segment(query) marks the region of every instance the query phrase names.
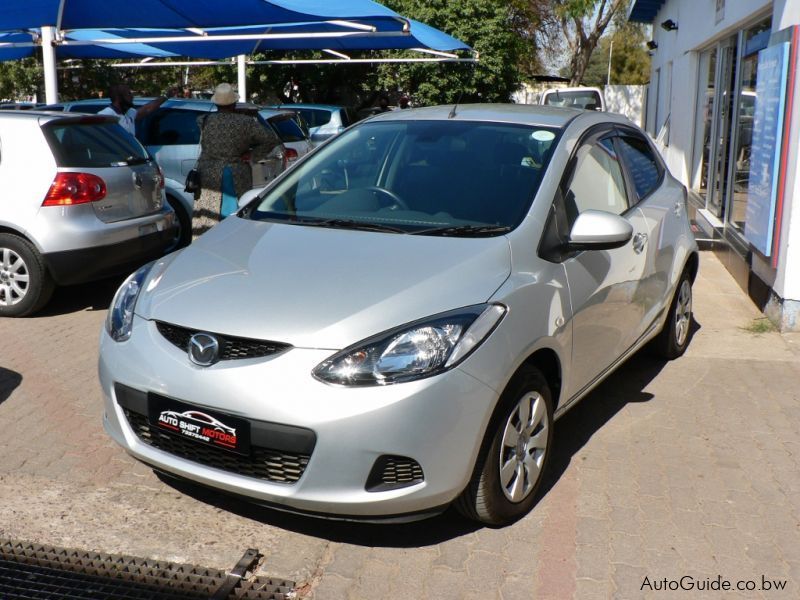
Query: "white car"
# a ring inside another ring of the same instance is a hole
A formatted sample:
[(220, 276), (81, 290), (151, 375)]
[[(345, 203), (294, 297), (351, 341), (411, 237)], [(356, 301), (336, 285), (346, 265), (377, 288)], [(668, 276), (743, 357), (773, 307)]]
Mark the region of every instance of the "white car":
[(56, 285), (70, 285), (132, 271), (148, 261), (162, 256), (174, 242), (176, 225), (175, 214), (165, 200), (163, 173), (142, 145), (122, 128), (114, 117), (27, 111), (0, 111), (0, 316), (25, 316), (37, 311), (47, 303)]
[(605, 111), (606, 107), (603, 91), (595, 87), (567, 87), (565, 88), (552, 88), (544, 91), (541, 96), (539, 103), (545, 105), (576, 108), (580, 108), (588, 110)]
[[(477, 104), (391, 111), (357, 124), (321, 146), (262, 191), (244, 194), (240, 210), (181, 250), (138, 270), (116, 292), (100, 342), (99, 374), (105, 401), (104, 428), (122, 448), (156, 469), (281, 509), (345, 519), (416, 519), (440, 512), (452, 502), (467, 517), (492, 525), (508, 524), (533, 508), (553, 449), (554, 421), (648, 341), (665, 359), (681, 356), (690, 341), (692, 286), (698, 267), (698, 252), (686, 213), (686, 189), (672, 177), (645, 134), (619, 114), (538, 106)], [(235, 448), (218, 448), (162, 428), (153, 416), (162, 411), (200, 411), (237, 430)]]

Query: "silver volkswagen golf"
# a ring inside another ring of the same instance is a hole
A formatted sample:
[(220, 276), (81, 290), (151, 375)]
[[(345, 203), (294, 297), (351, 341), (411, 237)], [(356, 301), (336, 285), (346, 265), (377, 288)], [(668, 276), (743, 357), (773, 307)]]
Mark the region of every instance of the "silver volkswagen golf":
[(668, 360), (682, 355), (689, 341), (693, 282), (698, 266), (697, 250), (686, 214), (686, 189), (670, 175), (646, 136), (623, 117), (593, 111), (517, 105), (464, 105), (391, 112), (354, 126), (301, 161), (264, 190), (243, 196), (239, 210), (186, 248), (147, 265), (129, 277), (113, 299), (101, 341), (99, 369), (105, 400), (105, 428), (129, 453), (158, 470), (281, 509), (344, 519), (414, 519), (436, 514), (452, 503), (466, 516), (492, 526), (510, 523), (531, 510), (553, 449), (553, 422), (646, 342)]

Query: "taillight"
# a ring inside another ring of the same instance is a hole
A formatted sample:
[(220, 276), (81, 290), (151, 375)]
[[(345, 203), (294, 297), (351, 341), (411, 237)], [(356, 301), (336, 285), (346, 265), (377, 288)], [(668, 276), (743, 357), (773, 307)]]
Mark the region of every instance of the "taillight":
[(43, 206), (61, 206), (81, 204), (100, 200), (106, 196), (107, 191), (105, 182), (98, 176), (87, 173), (58, 173), (55, 178), (43, 202)]
[(288, 162), (291, 162), (298, 159), (299, 156), (297, 151), (293, 148), (286, 148), (285, 153), (286, 158)]
[(157, 176), (158, 188), (160, 189), (164, 189), (165, 187), (165, 177), (163, 172), (160, 166), (156, 165), (157, 172)]

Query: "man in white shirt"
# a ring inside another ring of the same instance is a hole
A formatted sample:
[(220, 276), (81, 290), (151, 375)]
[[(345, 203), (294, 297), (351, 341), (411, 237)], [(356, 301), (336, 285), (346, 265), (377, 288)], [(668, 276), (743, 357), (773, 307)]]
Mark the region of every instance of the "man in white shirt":
[(134, 108), (133, 97), (130, 87), (126, 84), (117, 84), (110, 87), (109, 92), (109, 96), (111, 101), (111, 105), (97, 113), (103, 115), (113, 115), (118, 117), (120, 125), (131, 134), (135, 136), (135, 121), (146, 116), (154, 111), (164, 103), (169, 97), (173, 97), (177, 95), (177, 88), (170, 89), (167, 96), (161, 96), (138, 108)]

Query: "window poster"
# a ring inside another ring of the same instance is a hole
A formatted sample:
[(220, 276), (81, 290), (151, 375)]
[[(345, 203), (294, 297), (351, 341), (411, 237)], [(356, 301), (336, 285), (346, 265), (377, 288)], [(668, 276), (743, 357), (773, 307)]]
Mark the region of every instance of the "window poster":
[(755, 109), (752, 140), (748, 195), (744, 233), (746, 239), (764, 256), (771, 256), (779, 178), (786, 95), (790, 42), (785, 42), (765, 48), (759, 52), (758, 60)]

